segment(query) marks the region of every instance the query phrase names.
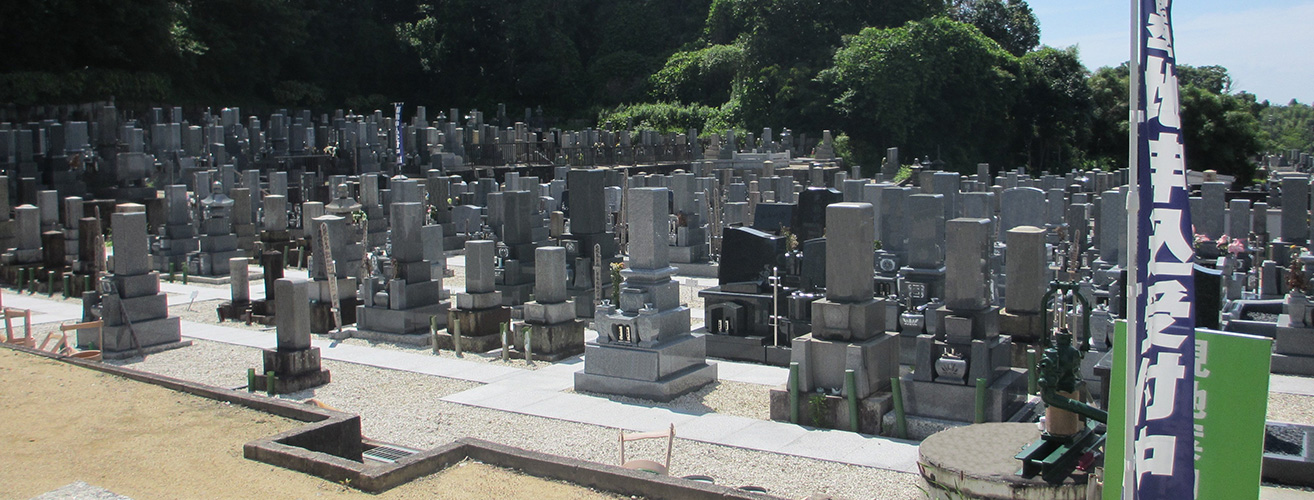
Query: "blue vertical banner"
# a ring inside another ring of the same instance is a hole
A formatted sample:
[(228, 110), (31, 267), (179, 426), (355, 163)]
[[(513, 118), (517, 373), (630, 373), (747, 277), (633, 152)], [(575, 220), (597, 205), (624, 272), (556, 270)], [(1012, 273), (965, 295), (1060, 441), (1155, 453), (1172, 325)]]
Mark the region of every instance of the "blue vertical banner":
[(1171, 0), (1135, 0), (1139, 6), (1135, 27), (1140, 44), (1133, 82), (1139, 80), (1133, 115), (1137, 134), (1134, 169), (1137, 182), (1135, 298), (1135, 331), (1129, 355), (1133, 383), (1126, 394), (1129, 436), (1133, 441), (1129, 456), (1132, 473), (1123, 480), (1132, 497), (1142, 499), (1194, 499), (1193, 415), (1195, 338), (1194, 329), (1194, 255), (1171, 19)]
[(394, 118), (395, 130), (395, 141), (396, 163), (399, 168), (404, 164), (404, 152), (403, 135), (405, 128), (402, 118), (403, 102), (394, 102), (395, 114)]

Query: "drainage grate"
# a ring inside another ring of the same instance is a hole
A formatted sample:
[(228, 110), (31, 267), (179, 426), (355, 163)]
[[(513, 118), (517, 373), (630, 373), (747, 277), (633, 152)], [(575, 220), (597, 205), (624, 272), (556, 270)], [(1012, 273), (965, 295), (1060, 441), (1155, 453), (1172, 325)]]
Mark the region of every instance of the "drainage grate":
[(381, 445), (368, 449), (363, 452), (364, 458), (386, 463), (394, 463), (398, 460), (416, 453), (416, 451), (387, 445)]

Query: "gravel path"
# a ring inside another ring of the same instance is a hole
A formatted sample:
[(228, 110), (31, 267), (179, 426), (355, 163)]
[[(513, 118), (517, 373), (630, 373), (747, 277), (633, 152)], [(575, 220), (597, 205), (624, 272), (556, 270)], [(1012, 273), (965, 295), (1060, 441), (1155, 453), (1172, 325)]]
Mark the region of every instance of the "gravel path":
[[(363, 431), (369, 437), (425, 450), (461, 437), (473, 437), (537, 451), (604, 463), (618, 462), (617, 429), (504, 412), (443, 402), (442, 397), (476, 387), (475, 383), (327, 360), (323, 366), (331, 371), (333, 382), (323, 387), (279, 397), (298, 400), (313, 397), (339, 409), (362, 415)], [(818, 494), (849, 498), (918, 498), (917, 475), (675, 439), (672, 464), (674, 475), (706, 474), (725, 486), (760, 485), (774, 494), (795, 498)], [(231, 389), (245, 384), (246, 369), (260, 366), (259, 349), (196, 340), (192, 347), (117, 362), (133, 368)], [(702, 396), (685, 396), (691, 401), (700, 397), (707, 407), (723, 407), (727, 413), (753, 416), (734, 412), (731, 394), (739, 385), (755, 391), (755, 386), (730, 382), (706, 389)], [(627, 444), (627, 455), (658, 459), (665, 453), (664, 444), (652, 440)]]
[(1268, 420), (1280, 421), (1314, 426), (1314, 397), (1283, 393), (1269, 392), (1267, 415)]

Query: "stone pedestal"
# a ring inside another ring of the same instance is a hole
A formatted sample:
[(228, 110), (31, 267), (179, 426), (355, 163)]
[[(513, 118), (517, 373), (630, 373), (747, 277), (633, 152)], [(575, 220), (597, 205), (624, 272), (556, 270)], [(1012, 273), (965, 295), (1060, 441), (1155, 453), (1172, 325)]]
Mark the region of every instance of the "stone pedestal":
[(159, 273), (150, 270), (146, 226), (146, 214), (142, 212), (130, 213), (117, 212), (111, 215), (115, 255), (114, 272), (108, 279), (108, 293), (88, 292), (83, 294), (83, 321), (93, 321), (99, 319), (104, 321), (103, 337), (105, 345), (96, 345), (101, 339), (91, 330), (79, 330), (76, 344), (81, 348), (95, 348), (101, 350), (105, 359), (119, 359), (189, 345), (190, 341), (181, 341), (179, 317), (169, 317), (167, 296), (159, 291)]
[(542, 247), (535, 250), (536, 274), (535, 288), (537, 292), (536, 301), (525, 304), (523, 313), (528, 328), (525, 334), (517, 334), (514, 340), (515, 354), (524, 357), (527, 338), (534, 358), (554, 361), (584, 352), (584, 322), (576, 320), (574, 302), (567, 299), (566, 274), (566, 249), (562, 247)]
[(621, 272), (624, 280), (618, 305), (605, 303), (595, 310), (595, 324), (599, 333), (598, 340), (585, 346), (585, 369), (575, 374), (574, 388), (578, 391), (593, 392), (667, 401), (716, 381), (717, 368), (706, 362), (706, 345), (704, 337), (690, 334), (690, 309), (679, 303), (679, 285), (670, 279), (676, 270), (670, 265), (667, 241), (669, 213), (666, 188), (640, 188), (631, 190), (628, 218), (630, 222), (630, 267)]
[(423, 206), (413, 202), (392, 204), (391, 277), (374, 276), (362, 283), (361, 306), (356, 307), (358, 335), (367, 339), (381, 334), (388, 339), (423, 345), (428, 345), (432, 318), (436, 317), (439, 329), (446, 326), (449, 303), (441, 300), (442, 281), (440, 275), (436, 280), (431, 276), (432, 266), (423, 256), (422, 226), (423, 222)]
[(1299, 325), (1295, 324), (1289, 314), (1281, 314), (1278, 318), (1271, 368), (1272, 373), (1305, 376), (1314, 376), (1314, 327)]
[(277, 295), (284, 298), (277, 303), (276, 326), (277, 348), (263, 350), (263, 370), (256, 375), (252, 389), (257, 390), (270, 388), (266, 375), (271, 371), (274, 377), (272, 394), (281, 394), (295, 392), (325, 384), (330, 381), (330, 372), (321, 368), (320, 348), (311, 346), (311, 321), (308, 294), (312, 284), (309, 280), (283, 278), (276, 281)]
[(860, 400), (880, 391), (888, 391), (890, 379), (899, 375), (898, 352), (898, 338), (895, 334), (882, 332), (879, 336), (858, 342), (816, 339), (812, 333), (794, 339), (791, 360), (800, 364), (799, 377), (800, 392), (810, 392), (821, 390), (843, 395), (845, 372), (850, 369), (855, 371), (857, 396)]
[(314, 347), (308, 349), (285, 351), (274, 349), (263, 349), (264, 372), (256, 374), (254, 387), (259, 391), (269, 387), (266, 375), (270, 371), (274, 372), (274, 394), (284, 394), (296, 392), (326, 384), (331, 381), (330, 372), (321, 368), (320, 348)]
[(452, 333), (458, 324), (462, 340), (462, 350), (470, 352), (485, 352), (501, 347), (501, 325), (510, 322), (510, 308), (503, 306), (502, 293), (496, 290), (494, 265), (495, 242), (487, 240), (474, 240), (466, 243), (466, 291), (456, 295), (456, 308), (451, 311), (452, 316), (445, 332), (438, 332), (434, 337), (434, 346), (439, 349), (454, 349)]

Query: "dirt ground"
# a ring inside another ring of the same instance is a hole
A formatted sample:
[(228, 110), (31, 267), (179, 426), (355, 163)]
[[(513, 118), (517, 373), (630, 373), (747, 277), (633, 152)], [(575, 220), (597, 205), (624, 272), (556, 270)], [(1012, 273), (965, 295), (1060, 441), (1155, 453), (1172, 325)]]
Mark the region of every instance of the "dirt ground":
[(176, 498), (372, 498), (384, 499), (455, 498), (467, 499), (530, 498), (537, 500), (619, 498), (574, 485), (542, 479), (475, 462), (466, 462), (378, 495), (369, 495), (336, 483), (242, 458), (243, 443), (300, 426), (299, 422), (89, 370), (0, 347), (0, 379), (5, 381), (0, 398), (0, 498), (27, 499), (80, 480), (135, 499)]

